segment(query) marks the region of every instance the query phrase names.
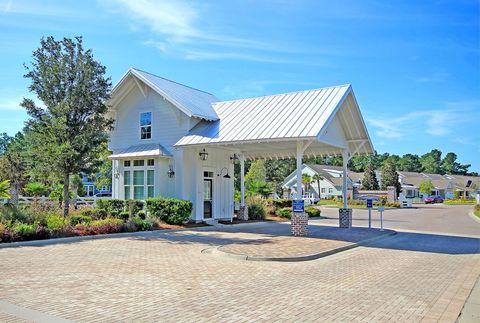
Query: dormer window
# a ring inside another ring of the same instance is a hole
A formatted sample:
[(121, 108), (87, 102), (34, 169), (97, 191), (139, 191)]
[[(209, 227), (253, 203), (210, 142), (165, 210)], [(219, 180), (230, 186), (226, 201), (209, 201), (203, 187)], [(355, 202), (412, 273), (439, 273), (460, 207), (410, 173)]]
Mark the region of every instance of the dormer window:
[(151, 118), (151, 112), (145, 112), (140, 114), (140, 127), (141, 139), (151, 139), (151, 123), (152, 125)]

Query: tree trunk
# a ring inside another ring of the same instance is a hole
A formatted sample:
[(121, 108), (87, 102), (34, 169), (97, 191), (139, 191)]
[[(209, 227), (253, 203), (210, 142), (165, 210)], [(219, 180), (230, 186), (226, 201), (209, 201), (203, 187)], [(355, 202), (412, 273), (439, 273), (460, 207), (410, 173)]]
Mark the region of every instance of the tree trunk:
[(10, 194), (11, 194), (11, 198), (10, 200), (12, 204), (17, 205), (18, 205), (19, 201), (19, 186), (17, 183), (13, 183), (15, 184), (11, 185)]
[(64, 173), (64, 180), (63, 199), (63, 211), (64, 217), (67, 217), (69, 213), (69, 201), (70, 203), (69, 194), (69, 176), (70, 176), (68, 172)]

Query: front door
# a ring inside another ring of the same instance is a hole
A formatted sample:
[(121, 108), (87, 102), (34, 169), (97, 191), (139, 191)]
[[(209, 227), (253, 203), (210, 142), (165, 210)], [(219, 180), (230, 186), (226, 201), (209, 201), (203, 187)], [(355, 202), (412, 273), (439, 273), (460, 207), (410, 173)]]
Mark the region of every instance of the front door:
[(213, 180), (210, 178), (204, 178), (204, 190), (203, 188), (204, 196), (204, 208), (203, 214), (204, 218), (212, 218), (213, 214), (213, 193), (212, 195), (213, 189)]

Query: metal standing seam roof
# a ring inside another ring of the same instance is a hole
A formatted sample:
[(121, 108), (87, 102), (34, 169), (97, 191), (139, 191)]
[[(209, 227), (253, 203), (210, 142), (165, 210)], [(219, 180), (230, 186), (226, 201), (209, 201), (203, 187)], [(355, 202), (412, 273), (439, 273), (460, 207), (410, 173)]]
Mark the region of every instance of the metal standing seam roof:
[(120, 159), (140, 157), (170, 157), (173, 155), (169, 151), (159, 144), (147, 144), (141, 145), (131, 146), (125, 149), (115, 152), (107, 158), (111, 159)]
[(135, 68), (130, 68), (122, 79), (118, 82), (113, 91), (117, 88), (128, 75), (132, 74), (149, 86), (155, 91), (176, 106), (186, 114), (191, 117), (195, 117), (212, 121), (219, 120), (218, 116), (212, 106), (212, 103), (221, 101), (212, 94), (169, 80), (140, 70)]
[(336, 110), (351, 91), (351, 86), (347, 84), (333, 87), (253, 98), (213, 103), (213, 107), (220, 119), (211, 123), (202, 123), (193, 128), (190, 133), (178, 141), (174, 146), (180, 146), (217, 143), (237, 143), (289, 139), (313, 138), (317, 136), (330, 119)]

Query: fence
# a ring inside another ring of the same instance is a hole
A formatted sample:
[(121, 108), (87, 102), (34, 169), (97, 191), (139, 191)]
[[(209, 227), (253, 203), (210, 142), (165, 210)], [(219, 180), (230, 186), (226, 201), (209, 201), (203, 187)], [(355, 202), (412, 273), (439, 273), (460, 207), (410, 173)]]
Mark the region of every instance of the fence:
[[(41, 204), (52, 203), (59, 203), (55, 200), (53, 200), (48, 197), (31, 197), (19, 196), (19, 199), (18, 204), (30, 204), (36, 200), (37, 202)], [(76, 205), (79, 206), (96, 206), (96, 201), (100, 199), (110, 199), (110, 197), (77, 197), (77, 201)], [(9, 202), (9, 200), (7, 199), (0, 200), (0, 204), (5, 204)], [(74, 205), (74, 199), (70, 199), (70, 205)]]

